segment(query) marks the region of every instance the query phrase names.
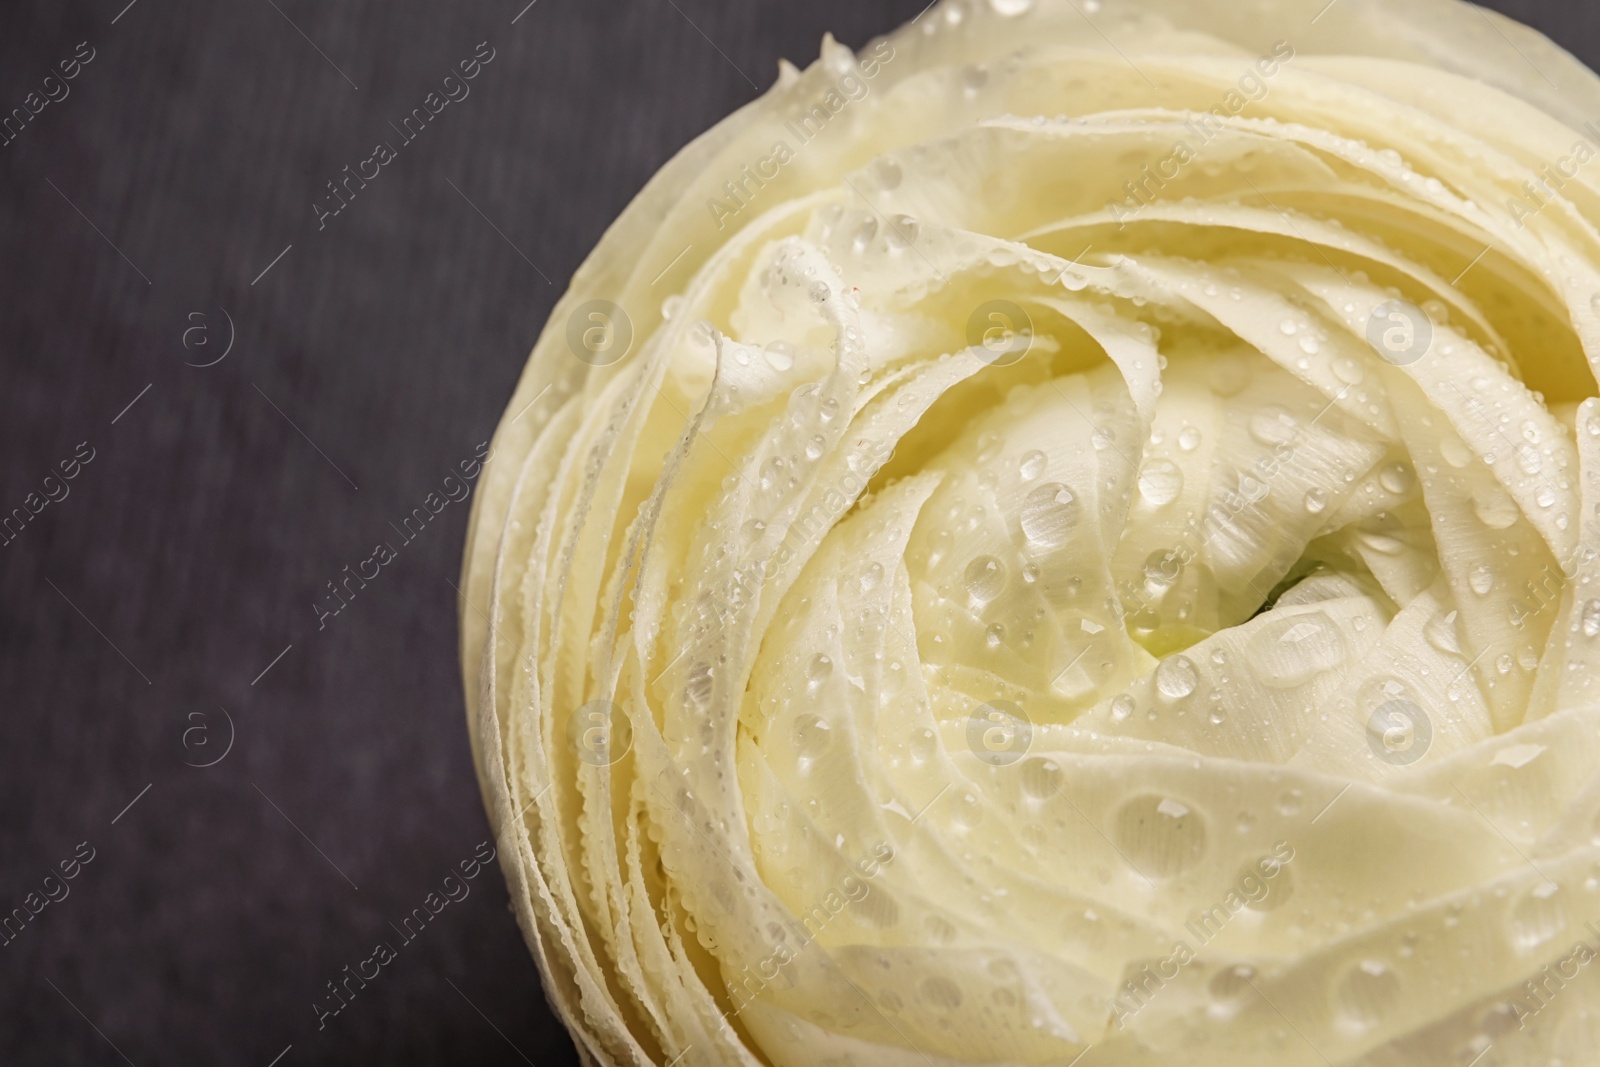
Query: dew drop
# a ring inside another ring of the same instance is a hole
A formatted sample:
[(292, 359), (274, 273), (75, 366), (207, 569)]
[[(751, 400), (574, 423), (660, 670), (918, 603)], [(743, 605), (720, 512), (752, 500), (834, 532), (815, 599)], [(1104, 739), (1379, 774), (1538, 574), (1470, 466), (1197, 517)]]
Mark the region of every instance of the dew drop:
[(1278, 620), (1261, 627), (1250, 639), (1251, 667), (1262, 683), (1273, 688), (1293, 688), (1305, 684), (1321, 673), (1338, 668), (1344, 663), (1348, 654), (1346, 643), (1339, 629), (1325, 613), (1317, 612)]
[(1493, 589), (1495, 582), (1495, 576), (1493, 571), (1488, 565), (1480, 563), (1474, 566), (1469, 573), (1468, 582), (1470, 587), (1474, 593), (1480, 596), (1485, 596)]
[(857, 252), (864, 251), (877, 235), (878, 223), (875, 218), (867, 217), (857, 228), (852, 239), (853, 246)]
[(1380, 472), (1379, 479), (1380, 484), (1388, 491), (1397, 495), (1403, 495), (1409, 492), (1415, 483), (1415, 474), (1406, 464), (1396, 463), (1386, 467)]
[(1236, 965), (1220, 971), (1212, 978), (1208, 986), (1211, 1001), (1207, 1009), (1209, 1016), (1220, 1021), (1231, 1019), (1252, 1001), (1259, 999), (1252, 984), (1255, 976), (1255, 969), (1247, 965)]
[(899, 163), (891, 157), (882, 157), (876, 162), (876, 177), (880, 188), (885, 191), (892, 191), (900, 185), (903, 177), (903, 172)]
[(823, 753), (829, 746), (831, 738), (829, 725), (814, 714), (802, 714), (795, 720), (794, 733), (796, 749), (802, 757), (813, 758)]
[(1208, 367), (1208, 384), (1213, 393), (1222, 398), (1230, 398), (1241, 392), (1248, 385), (1250, 378), (1249, 366), (1243, 358), (1233, 353), (1224, 353), (1213, 359)]
[(1363, 1033), (1378, 1025), (1385, 1013), (1393, 1008), (1400, 992), (1398, 977), (1383, 962), (1366, 960), (1348, 970), (1340, 981), (1335, 992), (1335, 1000), (1341, 1025), (1354, 1032)]
[(1160, 507), (1170, 503), (1180, 495), (1183, 485), (1183, 473), (1177, 465), (1166, 459), (1155, 459), (1146, 463), (1139, 476), (1138, 485), (1141, 496), (1153, 506)]
[(710, 702), (714, 686), (714, 671), (708, 664), (697, 664), (689, 670), (686, 679), (686, 694), (695, 705), (703, 707)]
[(1333, 369), (1335, 376), (1348, 385), (1357, 385), (1364, 379), (1364, 372), (1359, 363), (1348, 357), (1340, 357), (1333, 362)]
[(1520, 510), (1513, 499), (1498, 485), (1483, 487), (1473, 494), (1474, 512), (1483, 524), (1492, 529), (1505, 529), (1515, 524), (1521, 516)]
[(1154, 596), (1162, 596), (1173, 586), (1181, 575), (1183, 567), (1183, 561), (1178, 552), (1158, 549), (1148, 557), (1143, 569), (1146, 589)]
[(1248, 502), (1255, 503), (1265, 498), (1270, 493), (1270, 487), (1264, 482), (1251, 475), (1241, 472), (1239, 476), (1239, 492)]
[(915, 245), (919, 232), (919, 224), (916, 218), (909, 215), (898, 215), (892, 221), (889, 234), (890, 243), (896, 247), (910, 247)]
[[(1265, 886), (1265, 894), (1258, 899), (1248, 901), (1247, 906), (1258, 912), (1273, 911), (1283, 906), (1294, 894), (1294, 877), (1290, 868), (1271, 856), (1266, 856), (1246, 865), (1234, 881), (1234, 885), (1248, 885), (1248, 875), (1257, 874), (1258, 883)], [(1264, 871), (1275, 872), (1269, 877), (1261, 877)]]
[(1261, 444), (1273, 446), (1286, 444), (1293, 440), (1298, 432), (1298, 425), (1294, 417), (1282, 408), (1269, 408), (1252, 416), (1249, 425), (1251, 436)]
[(1431, 646), (1440, 651), (1459, 656), (1461, 649), (1457, 621), (1458, 613), (1453, 611), (1448, 613), (1436, 613), (1424, 627), (1424, 634)]
[(881, 563), (874, 561), (862, 570), (858, 579), (858, 587), (863, 594), (871, 593), (881, 582), (884, 573), (884, 569)]
[(1587, 601), (1582, 611), (1581, 622), (1581, 631), (1586, 638), (1592, 639), (1600, 635), (1600, 599)]
[(1561, 934), (1567, 925), (1563, 898), (1558, 885), (1553, 882), (1545, 881), (1524, 894), (1513, 909), (1511, 926), (1514, 943), (1523, 951), (1531, 950)]
[(1026, 794), (1036, 799), (1047, 799), (1059, 792), (1060, 768), (1054, 761), (1035, 757), (1025, 761), (1019, 769), (1021, 787)]
[(1122, 806), (1115, 817), (1115, 833), (1123, 853), (1136, 872), (1146, 877), (1169, 878), (1194, 865), (1204, 856), (1206, 849), (1206, 833), (1204, 820), (1188, 806), (1170, 797), (1147, 794), (1132, 799)]
[(967, 566), (964, 576), (964, 582), (969, 595), (978, 602), (985, 604), (995, 599), (1004, 588), (1007, 576), (1004, 564), (992, 556), (984, 555), (974, 558)]
[(1538, 449), (1526, 443), (1519, 443), (1515, 449), (1518, 466), (1522, 473), (1530, 476), (1538, 474), (1542, 470), (1543, 462), (1542, 457)]
[(781, 477), (785, 465), (783, 459), (775, 456), (770, 458), (763, 463), (760, 469), (759, 476), (760, 487), (764, 490), (772, 488)]
[(1198, 685), (1198, 673), (1194, 664), (1187, 656), (1177, 655), (1164, 660), (1157, 667), (1155, 673), (1155, 685), (1158, 692), (1167, 699), (1174, 701), (1181, 700), (1191, 695)]
[(1035, 489), (1026, 497), (1021, 510), (1020, 522), (1023, 533), (1032, 543), (1048, 548), (1060, 546), (1068, 540), (1080, 517), (1080, 505), (1072, 491), (1060, 483), (1048, 483)]
[(788, 342), (776, 341), (764, 346), (764, 355), (768, 363), (776, 370), (780, 372), (785, 372), (793, 368), (794, 358), (794, 348)]
[(1041, 450), (1031, 450), (1023, 456), (1019, 464), (1019, 475), (1023, 481), (1032, 481), (1041, 476), (1047, 467), (1048, 463), (1048, 456)]
[(1459, 469), (1464, 468), (1473, 460), (1473, 454), (1466, 444), (1457, 437), (1449, 435), (1440, 444), (1441, 455), (1450, 466)]

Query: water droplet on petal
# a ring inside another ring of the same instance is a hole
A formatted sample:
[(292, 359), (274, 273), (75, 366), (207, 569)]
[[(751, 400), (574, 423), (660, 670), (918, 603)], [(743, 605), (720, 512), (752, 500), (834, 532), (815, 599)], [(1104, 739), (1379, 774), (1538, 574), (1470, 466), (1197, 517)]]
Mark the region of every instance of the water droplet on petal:
[(1526, 443), (1519, 443), (1516, 448), (1516, 456), (1519, 469), (1526, 475), (1534, 475), (1539, 473), (1543, 465), (1542, 457), (1538, 449)]
[(1515, 524), (1521, 516), (1521, 512), (1514, 500), (1502, 489), (1497, 485), (1486, 485), (1473, 494), (1474, 512), (1482, 523), (1491, 529), (1505, 529)]
[(1380, 484), (1388, 491), (1397, 495), (1402, 495), (1408, 493), (1415, 483), (1415, 474), (1408, 465), (1397, 463), (1386, 467), (1380, 472), (1379, 479)]
[(1288, 444), (1299, 433), (1298, 422), (1283, 408), (1269, 408), (1252, 416), (1249, 425), (1251, 436), (1261, 444), (1272, 446)]
[(813, 714), (802, 714), (795, 720), (794, 733), (796, 749), (802, 757), (813, 758), (819, 755), (828, 748), (831, 739), (829, 724)]
[(880, 584), (885, 570), (880, 562), (872, 561), (861, 573), (858, 580), (858, 585), (862, 594), (867, 594), (873, 591)]
[(1006, 579), (1006, 569), (1003, 563), (991, 556), (983, 555), (974, 558), (966, 568), (964, 579), (969, 596), (984, 605), (996, 598), (1004, 587)]
[(1020, 515), (1020, 524), (1023, 532), (1029, 541), (1046, 548), (1058, 547), (1068, 540), (1080, 517), (1080, 505), (1072, 491), (1060, 483), (1048, 483), (1035, 489), (1025, 498)]
[(1250, 368), (1244, 358), (1232, 353), (1224, 353), (1212, 358), (1207, 370), (1209, 387), (1218, 397), (1229, 398), (1237, 395), (1250, 383)]
[(1386, 964), (1373, 960), (1365, 960), (1348, 970), (1339, 982), (1335, 992), (1335, 1001), (1341, 1026), (1356, 1033), (1364, 1033), (1377, 1025), (1389, 1011), (1394, 1010), (1400, 991), (1399, 979)]
[(891, 191), (895, 189), (901, 184), (903, 172), (899, 163), (891, 157), (882, 157), (876, 162), (876, 176), (880, 188), (885, 191)]
[(1047, 799), (1055, 795), (1059, 790), (1060, 770), (1058, 765), (1050, 760), (1036, 757), (1026, 760), (1020, 767), (1020, 780), (1023, 791), (1035, 799)]
[(1543, 745), (1529, 743), (1509, 746), (1498, 751), (1491, 761), (1491, 766), (1506, 766), (1518, 771), (1543, 755), (1546, 749)]
[(1452, 434), (1444, 438), (1440, 444), (1441, 455), (1450, 466), (1459, 469), (1466, 467), (1474, 458), (1472, 452), (1461, 439)]
[(1146, 588), (1152, 596), (1162, 596), (1176, 583), (1183, 570), (1183, 558), (1175, 551), (1157, 549), (1148, 557), (1143, 569)]
[(1147, 794), (1128, 801), (1115, 815), (1114, 830), (1122, 852), (1138, 874), (1148, 878), (1169, 878), (1191, 867), (1204, 856), (1206, 849), (1205, 821), (1188, 806), (1170, 797)]
[(1493, 589), (1495, 582), (1495, 576), (1493, 571), (1488, 565), (1480, 563), (1474, 566), (1469, 573), (1468, 582), (1473, 592), (1480, 596), (1485, 596)]
[(1177, 465), (1166, 459), (1154, 459), (1146, 463), (1139, 476), (1138, 485), (1141, 496), (1153, 506), (1160, 507), (1170, 503), (1179, 496), (1183, 487), (1183, 473)]
[(776, 371), (785, 372), (792, 368), (794, 361), (794, 348), (788, 342), (776, 341), (764, 346), (764, 354), (767, 361)]
[(1167, 699), (1175, 701), (1184, 699), (1194, 692), (1198, 684), (1198, 673), (1194, 664), (1187, 656), (1177, 655), (1162, 661), (1155, 670), (1155, 685), (1158, 692)]
[(1275, 688), (1293, 688), (1304, 684), (1320, 673), (1335, 669), (1344, 663), (1348, 653), (1343, 635), (1331, 619), (1321, 611), (1274, 621), (1261, 627), (1250, 639), (1251, 668), (1264, 685)]
[(1563, 897), (1557, 884), (1550, 881), (1544, 881), (1523, 895), (1514, 908), (1512, 915), (1512, 927), (1513, 939), (1518, 948), (1525, 951), (1533, 949), (1562, 933), (1567, 924)]
[(1437, 650), (1459, 656), (1461, 649), (1457, 621), (1458, 613), (1453, 611), (1448, 613), (1436, 613), (1425, 626), (1424, 633), (1430, 644)]
[(694, 705), (702, 708), (710, 702), (714, 687), (714, 670), (709, 664), (697, 664), (688, 671), (686, 678), (686, 694)]
[(1211, 980), (1208, 986), (1211, 1002), (1207, 1007), (1207, 1014), (1220, 1021), (1232, 1018), (1251, 1002), (1260, 1000), (1252, 983), (1256, 973), (1254, 968), (1247, 965), (1236, 965), (1218, 972)]
[(1581, 622), (1581, 629), (1584, 636), (1591, 639), (1600, 636), (1600, 599), (1587, 601), (1582, 611)]

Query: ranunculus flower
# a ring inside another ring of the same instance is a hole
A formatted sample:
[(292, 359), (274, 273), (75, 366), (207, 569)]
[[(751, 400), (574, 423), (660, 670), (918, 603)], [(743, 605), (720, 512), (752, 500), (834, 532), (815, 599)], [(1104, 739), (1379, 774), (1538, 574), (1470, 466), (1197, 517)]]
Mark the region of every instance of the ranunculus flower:
[(698, 139), (655, 177), (579, 271), (540, 340), (496, 438), (471, 532), (461, 617), (475, 747), (516, 910), (552, 1000), (590, 1064), (1506, 1065), (1593, 1064), (1600, 1039), (1600, 782), (1600, 417), (1592, 368), (1600, 337), (1600, 81), (1532, 31), (1446, 0), (946, 1), (858, 54), (825, 39), (821, 59)]

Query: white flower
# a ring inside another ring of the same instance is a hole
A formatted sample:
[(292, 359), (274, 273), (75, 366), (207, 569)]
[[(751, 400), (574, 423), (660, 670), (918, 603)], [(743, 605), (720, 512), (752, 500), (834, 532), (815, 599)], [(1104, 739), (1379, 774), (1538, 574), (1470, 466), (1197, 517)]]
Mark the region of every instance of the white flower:
[(705, 134), (656, 176), (578, 273), (530, 359), (483, 477), (465, 569), (462, 641), (474, 742), (516, 909), (553, 1001), (590, 1062), (624, 1064), (1039, 1064), (1362, 1065), (1589, 1062), (1600, 1039), (1600, 983), (1580, 972), (1600, 949), (1600, 733), (1600, 414), (1592, 365), (1600, 350), (1599, 80), (1527, 29), (1455, 2), (948, 0), (858, 55), (826, 39), (821, 60)]

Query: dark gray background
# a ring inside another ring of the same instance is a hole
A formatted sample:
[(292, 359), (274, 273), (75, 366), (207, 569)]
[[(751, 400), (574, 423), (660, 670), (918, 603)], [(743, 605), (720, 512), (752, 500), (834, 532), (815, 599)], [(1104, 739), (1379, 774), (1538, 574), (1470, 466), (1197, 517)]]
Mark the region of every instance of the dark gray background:
[[(320, 1033), (311, 1005), (346, 964), (355, 965), (487, 835), (466, 740), (456, 659), (455, 588), (468, 506), (453, 504), (323, 631), (311, 606), (346, 564), (353, 566), (492, 432), (531, 343), (573, 269), (635, 192), (682, 144), (770, 84), (778, 57), (809, 63), (825, 29), (854, 47), (916, 15), (925, 0), (547, 0), (444, 3), (154, 0), (10, 0), (0, 13), (0, 114), (10, 110), (85, 39), (97, 50), (62, 102), (49, 105), (0, 156), (0, 359), (0, 514), (10, 512), (85, 440), (97, 456), (0, 556), (0, 913), (9, 912), (84, 840), (97, 856), (0, 956), (0, 1064), (259, 1064), (326, 1063), (574, 1064), (572, 1045), (547, 1009), (496, 868), (487, 871)], [(321, 233), (310, 205), (328, 181), (356, 162), (483, 40), (497, 51), (463, 102), (451, 105)], [(1600, 57), (1600, 8), (1557, 0), (1494, 3), (1547, 32), (1593, 66)]]

